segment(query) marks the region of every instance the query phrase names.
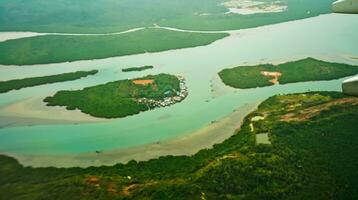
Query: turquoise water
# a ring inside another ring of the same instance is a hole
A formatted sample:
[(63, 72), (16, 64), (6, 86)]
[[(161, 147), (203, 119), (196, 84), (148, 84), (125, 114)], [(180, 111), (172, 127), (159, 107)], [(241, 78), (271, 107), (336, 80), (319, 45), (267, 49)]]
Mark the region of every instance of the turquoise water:
[[(0, 94), (0, 107), (30, 97), (47, 96), (64, 89), (77, 89), (114, 80), (143, 76), (147, 74), (168, 73), (185, 75), (189, 89), (189, 96), (181, 103), (169, 107), (157, 109), (122, 119), (118, 119), (104, 123), (71, 125), (73, 124), (30, 126), (0, 129), (0, 151), (21, 154), (71, 154), (101, 150), (108, 150), (141, 145), (179, 137), (188, 134), (205, 126), (229, 114), (236, 108), (246, 104), (259, 101), (275, 94), (321, 90), (340, 91), (342, 79), (330, 81), (300, 83), (245, 90), (230, 89), (217, 80), (217, 72), (224, 68), (250, 63), (279, 62), (307, 57), (313, 57), (325, 60), (358, 64), (358, 61), (347, 59), (347, 55), (358, 56), (357, 38), (358, 32), (358, 15), (345, 15), (331, 14), (308, 19), (252, 29), (233, 32), (231, 36), (207, 46), (156, 53), (78, 62), (30, 66), (0, 66), (0, 80), (53, 74), (86, 69), (99, 69), (100, 73), (94, 76), (74, 81), (41, 86)], [(120, 69), (124, 68), (144, 65), (155, 65), (154, 69), (141, 72), (129, 73), (122, 73)], [(222, 91), (222, 95), (213, 98), (210, 85), (212, 79), (218, 88), (216, 92)]]

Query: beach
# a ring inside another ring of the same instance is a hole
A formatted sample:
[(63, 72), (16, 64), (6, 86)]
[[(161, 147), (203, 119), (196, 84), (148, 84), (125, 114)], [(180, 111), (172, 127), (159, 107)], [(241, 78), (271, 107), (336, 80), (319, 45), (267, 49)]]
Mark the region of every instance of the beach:
[(11, 104), (0, 107), (0, 128), (8, 127), (23, 126), (29, 126), (51, 124), (67, 124), (90, 123), (95, 123), (109, 121), (109, 120), (92, 117), (92, 116), (85, 114), (78, 110), (66, 110), (65, 107), (50, 107), (45, 105), (47, 104), (41, 100), (46, 97), (31, 97)]
[(65, 155), (21, 155), (5, 153), (5, 154), (14, 157), (22, 164), (26, 166), (39, 167), (80, 167), (101, 166), (105, 165), (109, 166), (118, 163), (126, 163), (131, 160), (142, 161), (157, 158), (161, 156), (172, 155), (192, 155), (202, 149), (210, 148), (214, 145), (222, 142), (237, 132), (245, 116), (257, 108), (258, 103), (248, 104), (236, 109), (229, 115), (219, 120), (213, 122), (207, 126), (191, 133), (188, 133), (181, 137), (173, 139), (135, 147), (125, 148), (106, 151), (100, 151), (88, 153)]

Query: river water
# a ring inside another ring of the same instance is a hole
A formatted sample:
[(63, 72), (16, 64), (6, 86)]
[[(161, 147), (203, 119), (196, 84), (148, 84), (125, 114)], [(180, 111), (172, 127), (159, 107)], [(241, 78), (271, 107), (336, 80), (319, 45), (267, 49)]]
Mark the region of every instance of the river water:
[[(232, 32), (230, 36), (206, 46), (162, 52), (77, 62), (27, 66), (0, 66), (0, 80), (55, 74), (80, 70), (99, 69), (100, 71), (97, 75), (74, 81), (40, 86), (14, 91), (0, 95), (0, 107), (5, 107), (10, 104), (29, 98), (53, 95), (57, 90), (77, 89), (110, 81), (143, 76), (148, 74), (169, 73), (185, 76), (189, 90), (189, 95), (183, 102), (167, 107), (141, 113), (134, 116), (97, 123), (69, 124), (53, 124), (0, 128), (0, 152), (23, 155), (31, 154), (36, 155), (46, 154), (48, 155), (73, 154), (133, 147), (181, 137), (189, 134), (208, 125), (214, 121), (229, 115), (235, 109), (251, 103), (257, 102), (275, 94), (279, 94), (317, 90), (340, 91), (342, 79), (338, 80), (299, 83), (244, 90), (230, 88), (222, 84), (216, 75), (221, 69), (240, 65), (272, 62), (277, 63), (304, 58), (310, 56), (321, 60), (358, 64), (358, 60), (352, 58), (358, 57), (358, 15), (330, 14), (302, 20)], [(122, 73), (120, 69), (132, 66), (154, 65), (154, 69), (141, 72), (127, 73)]]

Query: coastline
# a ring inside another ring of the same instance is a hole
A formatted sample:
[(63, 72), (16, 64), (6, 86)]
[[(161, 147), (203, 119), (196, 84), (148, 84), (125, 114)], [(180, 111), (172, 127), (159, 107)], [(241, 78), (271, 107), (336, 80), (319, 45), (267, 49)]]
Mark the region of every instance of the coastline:
[(102, 166), (108, 166), (120, 163), (126, 163), (131, 160), (144, 161), (157, 158), (162, 156), (173, 155), (173, 156), (184, 155), (190, 156), (196, 153), (201, 149), (210, 148), (214, 145), (222, 142), (234, 134), (240, 127), (244, 118), (258, 107), (259, 102), (247, 104), (234, 110), (233, 112), (217, 121), (215, 121), (208, 125), (200, 129), (175, 139), (134, 147), (113, 150), (100, 152), (93, 152), (80, 154), (66, 155), (20, 155), (4, 152), (0, 152), (0, 154), (7, 155), (16, 158), (19, 162), (25, 166), (38, 167), (79, 167)]

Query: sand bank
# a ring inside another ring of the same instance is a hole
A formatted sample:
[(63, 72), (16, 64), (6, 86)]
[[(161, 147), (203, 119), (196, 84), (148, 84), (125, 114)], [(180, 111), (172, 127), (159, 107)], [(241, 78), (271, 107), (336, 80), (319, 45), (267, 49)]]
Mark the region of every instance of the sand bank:
[(46, 167), (50, 166), (59, 167), (82, 167), (108, 165), (113, 165), (117, 163), (125, 163), (131, 160), (143, 161), (168, 155), (192, 155), (202, 149), (210, 148), (215, 144), (221, 143), (235, 133), (240, 126), (245, 116), (257, 107), (258, 103), (248, 104), (237, 109), (227, 116), (217, 121), (213, 122), (207, 126), (194, 132), (186, 134), (182, 137), (171, 140), (134, 147), (101, 152), (99, 153), (94, 152), (81, 154), (71, 155), (26, 155), (6, 154), (14, 157), (19, 160), (20, 163), (26, 166), (41, 167)]
[(46, 106), (46, 103), (42, 101), (45, 97), (31, 97), (0, 108), (0, 128), (6, 127), (23, 126), (28, 126), (48, 124), (70, 124), (85, 123), (104, 122), (109, 120), (104, 119), (96, 118), (89, 115), (85, 114), (78, 110), (71, 111), (67, 110), (63, 107), (50, 107)]

